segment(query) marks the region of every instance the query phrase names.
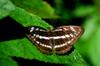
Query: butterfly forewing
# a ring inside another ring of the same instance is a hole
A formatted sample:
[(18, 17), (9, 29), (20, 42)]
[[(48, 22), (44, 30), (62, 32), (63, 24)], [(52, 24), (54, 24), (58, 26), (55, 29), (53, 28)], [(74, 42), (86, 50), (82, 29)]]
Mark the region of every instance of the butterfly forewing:
[(29, 27), (28, 26), (29, 34), (27, 35), (30, 40), (34, 43), (35, 43), (35, 44), (41, 52), (48, 54), (56, 53), (57, 54), (63, 54), (68, 52), (68, 50), (69, 52), (72, 46), (82, 34), (83, 33), (83, 29), (81, 27), (77, 26), (62, 26), (58, 27), (55, 29), (51, 30), (47, 30), (37, 27), (31, 27), (33, 26)]
[(63, 54), (68, 52), (72, 47), (72, 46), (82, 34), (83, 32), (83, 28), (82, 28), (78, 26), (59, 26), (61, 27), (56, 27), (58, 28), (54, 30), (55, 32), (58, 31), (58, 36), (61, 34), (59, 33), (61, 30), (62, 34), (60, 37), (62, 38), (58, 39), (55, 39), (55, 47), (54, 47), (57, 54)]
[[(41, 27), (29, 26), (28, 29), (29, 33), (27, 35), (30, 40), (34, 43), (35, 43), (35, 44), (40, 51), (47, 54), (51, 54), (52, 52), (52, 46), (50, 46), (51, 40), (47, 40), (49, 39), (45, 37), (45, 35), (48, 36), (48, 32), (44, 29), (39, 28)], [(34, 28), (34, 29), (33, 30), (33, 28)], [(38, 29), (38, 30), (37, 31), (37, 29)]]

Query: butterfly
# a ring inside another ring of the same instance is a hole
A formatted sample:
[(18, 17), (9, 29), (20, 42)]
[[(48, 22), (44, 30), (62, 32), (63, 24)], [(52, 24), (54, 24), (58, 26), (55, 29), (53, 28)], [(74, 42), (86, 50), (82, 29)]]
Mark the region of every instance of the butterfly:
[(29, 26), (28, 29), (29, 33), (27, 35), (30, 41), (31, 40), (34, 44), (35, 42), (36, 47), (43, 53), (48, 54), (54, 54), (52, 53), (59, 54), (64, 54), (71, 50), (71, 49), (73, 45), (83, 33), (84, 31), (82, 27), (78, 26), (74, 26), (70, 25), (72, 26), (60, 26), (56, 28), (51, 30), (47, 30), (43, 28), (36, 26)]

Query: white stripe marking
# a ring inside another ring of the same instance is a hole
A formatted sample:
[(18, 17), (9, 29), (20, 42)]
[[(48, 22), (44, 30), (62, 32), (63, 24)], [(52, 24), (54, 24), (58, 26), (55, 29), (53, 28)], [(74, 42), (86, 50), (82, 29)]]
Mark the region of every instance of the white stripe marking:
[(66, 43), (70, 44), (73, 40), (72, 38), (71, 40)]
[(62, 35), (64, 36), (59, 36), (51, 37), (39, 36), (40, 39), (48, 39), (46, 40), (53, 39), (59, 39), (66, 38), (67, 36), (67, 38), (71, 36), (68, 35)]
[(75, 32), (77, 31), (72, 27), (70, 25), (70, 29)]
[(72, 37), (74, 37), (74, 35), (72, 34), (69, 35)]
[(38, 44), (44, 47), (46, 47), (52, 49), (52, 47), (51, 46), (40, 43)]
[(49, 40), (51, 38), (43, 36), (39, 36), (40, 39), (45, 39)]
[(75, 36), (77, 36), (79, 34), (80, 30), (80, 29), (79, 27), (79, 31), (77, 31), (72, 27), (69, 28), (73, 31), (74, 31)]
[(31, 33), (34, 29), (34, 27), (31, 27), (30, 31)]
[(37, 44), (39, 44), (39, 41), (36, 41)]
[(54, 37), (48, 37), (51, 39), (55, 39), (66, 38), (65, 36), (58, 36)]
[(55, 29), (57, 30), (53, 30), (56, 31), (62, 31), (62, 29)]
[(67, 28), (62, 28), (67, 31), (69, 29)]
[(33, 36), (36, 36), (36, 34), (33, 34)]
[(44, 31), (46, 30), (40, 29), (40, 31)]
[(69, 44), (72, 42), (70, 41), (66, 42)]
[(58, 45), (54, 46), (54, 48), (59, 48), (67, 45), (67, 43), (65, 43)]
[(40, 36), (37, 34), (36, 37), (37, 38)]
[(37, 31), (40, 29), (38, 28), (34, 29)]
[(68, 38), (71, 36), (68, 35), (64, 35)]

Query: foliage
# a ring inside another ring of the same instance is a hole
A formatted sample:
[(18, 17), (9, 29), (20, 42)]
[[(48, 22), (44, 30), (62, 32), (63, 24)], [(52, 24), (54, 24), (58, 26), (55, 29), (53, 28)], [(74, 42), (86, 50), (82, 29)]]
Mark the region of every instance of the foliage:
[[(74, 18), (85, 18), (83, 21), (82, 26), (83, 26), (85, 30), (84, 34), (78, 42), (74, 45), (75, 49), (73, 52), (68, 55), (62, 55), (60, 56), (55, 54), (51, 55), (42, 54), (34, 45), (34, 43), (32, 43), (25, 37), (27, 36), (21, 37), (23, 38), (14, 39), (6, 41), (1, 41), (0, 44), (0, 66), (18, 66), (18, 64), (10, 57), (20, 57), (26, 59), (35, 59), (37, 60), (46, 62), (51, 63), (55, 63), (62, 64), (70, 66), (89, 66), (87, 65), (96, 66), (100, 66), (99, 59), (100, 61), (100, 47), (99, 49), (100, 43), (99, 45), (100, 37), (99, 33), (100, 34), (99, 13), (100, 12), (98, 7), (100, 2), (97, 0), (92, 5), (88, 4), (88, 5), (79, 4), (81, 0), (75, 0), (77, 1), (73, 4), (76, 4), (76, 6), (74, 6), (74, 9), (66, 8), (65, 9), (63, 4), (64, 4), (63, 0), (56, 0), (52, 3), (54, 3), (54, 6), (51, 6), (48, 2), (41, 0), (5, 0), (0, 0), (0, 18), (1, 20), (6, 17), (8, 16), (15, 20), (18, 23), (24, 27), (26, 27), (32, 25), (38, 26), (42, 27), (46, 29), (50, 28), (53, 29), (53, 26), (52, 26), (46, 22), (43, 18), (48, 19), (62, 19), (62, 23), (65, 25), (70, 22), (63, 22), (63, 19), (70, 20)], [(97, 11), (96, 9), (95, 5), (96, 7), (97, 5)], [(79, 22), (75, 22), (76, 24)], [(19, 26), (15, 26), (16, 28)], [(71, 4), (70, 6), (72, 6)], [(97, 13), (99, 14), (96, 14)]]

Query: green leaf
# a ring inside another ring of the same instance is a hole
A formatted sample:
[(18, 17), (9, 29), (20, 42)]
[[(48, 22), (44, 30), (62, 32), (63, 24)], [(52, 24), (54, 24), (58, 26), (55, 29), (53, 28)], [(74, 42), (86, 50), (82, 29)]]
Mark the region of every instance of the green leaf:
[(93, 15), (89, 17), (85, 20), (84, 27), (85, 25), (84, 30), (85, 28), (84, 36), (82, 36), (82, 40), (84, 40), (84, 41), (88, 39), (90, 39), (90, 38), (93, 34), (95, 31), (95, 30), (97, 27), (98, 18), (97, 17), (94, 13)]
[(78, 6), (74, 12), (73, 10), (73, 14), (77, 17), (81, 17), (90, 15), (94, 14), (96, 10), (94, 6), (79, 6), (79, 8)]
[(83, 40), (79, 42), (79, 45), (78, 43), (76, 47), (77, 49), (85, 60), (86, 60), (86, 63), (87, 61), (89, 65), (94, 66), (100, 66), (99, 62), (100, 58), (99, 59), (100, 55), (100, 54), (99, 50), (100, 52), (99, 44), (100, 46), (99, 40), (100, 42), (100, 24), (98, 22), (98, 17), (97, 16), (93, 14), (93, 15), (87, 18), (84, 25), (85, 30), (84, 28), (85, 31), (83, 37), (81, 39)]
[(0, 54), (0, 66), (18, 66), (16, 62), (10, 58)]
[(21, 0), (23, 1), (17, 0), (11, 0), (16, 6), (24, 9), (29, 12), (38, 16), (42, 18), (56, 18), (57, 17), (54, 10), (48, 3), (43, 1), (44, 0)]
[[(62, 56), (54, 54), (52, 55), (47, 55), (40, 52), (37, 48), (34, 43), (32, 43), (25, 37), (21, 39), (19, 39), (6, 41), (0, 42), (0, 53), (2, 53), (9, 56), (13, 56), (20, 57), (28, 59), (35, 59), (46, 62), (54, 63), (67, 64), (76, 63), (80, 63), (87, 64), (83, 59), (79, 53), (78, 54), (77, 50), (74, 50), (71, 54), (67, 55), (62, 55)], [(46, 21), (41, 20), (41, 18), (26, 11), (25, 10), (18, 7), (17, 6), (15, 10), (14, 10), (10, 16), (14, 19), (21, 24), (26, 27), (26, 26), (33, 25), (40, 26), (47, 29), (47, 27), (53, 28), (51, 27), (53, 26), (51, 26), (45, 22)]]
[(77, 51), (78, 50), (74, 50), (71, 54), (67, 55), (63, 55), (61, 56), (53, 54), (54, 55), (47, 55), (40, 52), (34, 45), (34, 44), (31, 43), (27, 38), (23, 38), (23, 39), (12, 40), (10, 41), (0, 42), (0, 50), (1, 48), (0, 53), (6, 54), (4, 55), (12, 56), (21, 57), (29, 59), (33, 59), (33, 58), (38, 60), (52, 63), (57, 63), (66, 64), (77, 63), (81, 63), (86, 64), (86, 63)]
[[(91, 21), (89, 21), (90, 23), (86, 23), (89, 24), (88, 26), (89, 28), (86, 28), (86, 29), (91, 29), (87, 31), (87, 33), (89, 32), (90, 34), (87, 34), (87, 37), (89, 35), (88, 39), (84, 43), (85, 43), (85, 46), (83, 47), (88, 48), (88, 51), (86, 50), (85, 51), (87, 52), (87, 58), (88, 58), (88, 60), (92, 66), (100, 66), (99, 60), (100, 60), (100, 24), (99, 24), (99, 17), (96, 15), (93, 18), (91, 18)], [(90, 24), (91, 23), (91, 24)], [(87, 26), (86, 26), (87, 27)], [(90, 26), (90, 27), (89, 26)], [(91, 33), (90, 32), (91, 32)]]
[[(49, 55), (43, 54), (36, 48), (35, 44), (32, 43), (25, 37), (21, 39), (12, 40), (8, 41), (0, 42), (0, 49), (3, 49), (1, 50), (0, 51), (0, 53), (2, 53), (9, 56), (13, 56), (25, 58), (30, 59), (36, 59), (42, 61), (53, 63), (62, 63), (66, 64), (75, 63), (84, 63), (85, 65), (85, 62), (81, 56), (77, 51), (78, 50), (74, 50), (71, 54), (67, 55), (63, 55), (61, 56), (53, 54), (54, 55)], [(10, 16), (18, 22), (24, 26), (34, 25), (39, 26), (46, 28), (48, 27), (52, 28), (52, 26), (51, 26), (42, 20), (37, 16), (30, 13), (29, 13), (23, 9), (22, 9), (18, 7), (16, 7), (15, 12), (14, 10)]]
[[(67, 55), (64, 55), (60, 56), (55, 54), (51, 55), (47, 55), (42, 53), (36, 48), (35, 44), (30, 42), (25, 36), (24, 38), (20, 39), (6, 41), (0, 42), (0, 53), (2, 53), (9, 56), (13, 56), (25, 58), (30, 59), (36, 59), (42, 61), (53, 63), (69, 64), (74, 63), (78, 63), (87, 64), (83, 59), (79, 53), (78, 54), (77, 50), (74, 50), (71, 54)], [(26, 27), (27, 26), (33, 25), (40, 26), (44, 28), (48, 29), (48, 27), (53, 28), (53, 27), (49, 25), (49, 24), (44, 21), (39, 17), (33, 14), (28, 12), (21, 8), (17, 7), (16, 8), (11, 14), (10, 17), (11, 17), (21, 24), (22, 25)]]
[(51, 28), (52, 30), (53, 27), (49, 25), (49, 24), (44, 21), (39, 17), (33, 14), (26, 11), (25, 10), (18, 7), (16, 7), (16, 8), (12, 13), (10, 16), (22, 25), (26, 27), (27, 26), (32, 26), (30, 25), (36, 26), (40, 26), (47, 29), (47, 28)]
[(91, 63), (95, 66), (100, 66), (99, 59), (100, 61), (100, 28), (99, 26), (96, 30), (96, 32), (91, 36), (93, 36), (90, 40), (89, 42), (88, 40), (88, 44), (90, 44), (89, 57)]
[(15, 6), (8, 0), (0, 0), (0, 19), (9, 15), (15, 8)]

